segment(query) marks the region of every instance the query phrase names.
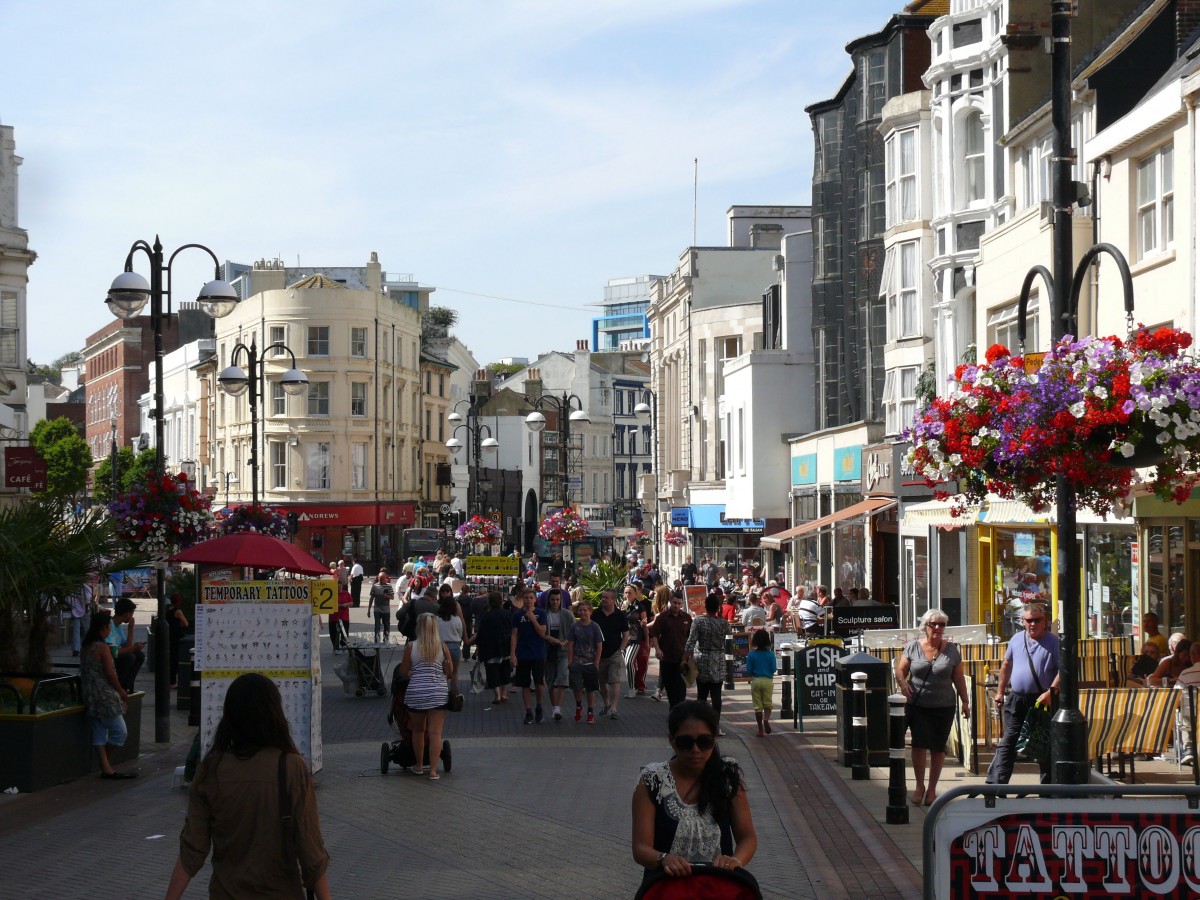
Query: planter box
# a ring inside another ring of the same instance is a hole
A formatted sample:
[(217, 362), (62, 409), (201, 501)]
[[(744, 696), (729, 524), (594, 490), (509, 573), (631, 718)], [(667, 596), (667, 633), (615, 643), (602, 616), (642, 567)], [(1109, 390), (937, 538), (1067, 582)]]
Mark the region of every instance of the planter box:
[[(0, 790), (15, 786), (22, 792), (31, 792), (69, 781), (99, 770), (99, 764), (91, 744), (91, 727), (82, 705), (33, 715), (0, 714)], [(116, 764), (136, 759), (140, 751), (141, 713), (144, 692), (130, 695), (128, 711), (125, 717), (129, 732), (126, 744), (109, 757)]]

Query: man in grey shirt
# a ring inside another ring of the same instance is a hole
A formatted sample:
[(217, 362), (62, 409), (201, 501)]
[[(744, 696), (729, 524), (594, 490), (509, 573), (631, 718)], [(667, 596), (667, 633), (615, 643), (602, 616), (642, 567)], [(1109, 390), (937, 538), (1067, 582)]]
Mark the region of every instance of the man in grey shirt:
[[(1010, 641), (1000, 672), (995, 699), (996, 704), (1002, 703), (1004, 731), (987, 774), (987, 784), (1008, 784), (1015, 761), (1016, 744), (1027, 712), (1038, 702), (1050, 709), (1059, 687), (1059, 671), (1058, 667), (1059, 639), (1048, 630), (1047, 610), (1041, 605), (1031, 604), (1023, 607), (1021, 617), (1026, 630), (1023, 634), (1014, 634)], [(1046, 758), (1037, 760), (1041, 771), (1041, 783), (1050, 783), (1050, 760)], [(1011, 690), (1006, 699), (1005, 690), (1008, 686)]]

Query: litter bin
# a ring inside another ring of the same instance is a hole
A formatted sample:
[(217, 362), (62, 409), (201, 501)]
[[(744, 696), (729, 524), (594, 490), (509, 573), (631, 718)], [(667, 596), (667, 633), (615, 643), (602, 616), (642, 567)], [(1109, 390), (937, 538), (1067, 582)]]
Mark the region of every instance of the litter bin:
[(851, 767), (851, 729), (853, 713), (851, 674), (861, 671), (867, 675), (866, 692), (868, 764), (873, 767), (887, 766), (889, 761), (888, 724), (889, 666), (883, 659), (862, 652), (840, 658), (835, 664), (837, 699), (837, 751), (839, 760), (844, 767)]

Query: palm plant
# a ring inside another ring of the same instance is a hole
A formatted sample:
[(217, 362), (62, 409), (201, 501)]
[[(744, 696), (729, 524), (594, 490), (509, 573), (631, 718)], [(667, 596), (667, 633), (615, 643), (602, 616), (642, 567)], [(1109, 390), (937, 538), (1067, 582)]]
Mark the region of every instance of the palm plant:
[(37, 497), (21, 504), (0, 510), (0, 672), (44, 673), (49, 670), (49, 643), (52, 614), (63, 607), (67, 598), (80, 589), (90, 574), (124, 566), (123, 550), (105, 510), (98, 508), (77, 515), (57, 498)]
[(577, 576), (579, 584), (583, 591), (583, 599), (590, 603), (593, 608), (599, 606), (602, 593), (606, 590), (613, 590), (619, 598), (629, 577), (624, 565), (602, 561), (598, 563), (595, 571), (583, 570)]

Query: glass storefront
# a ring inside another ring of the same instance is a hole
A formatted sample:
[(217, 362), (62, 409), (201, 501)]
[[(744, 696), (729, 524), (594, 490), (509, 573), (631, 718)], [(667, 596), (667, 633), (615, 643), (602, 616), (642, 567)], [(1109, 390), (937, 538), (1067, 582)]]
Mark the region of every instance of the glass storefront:
[(1084, 634), (1088, 637), (1115, 637), (1129, 634), (1132, 626), (1133, 580), (1132, 554), (1137, 530), (1133, 525), (1086, 525), (1083, 564), (1085, 575), (1085, 599)]
[[(1185, 525), (1181, 523), (1176, 525), (1150, 525), (1145, 528), (1146, 550), (1146, 599), (1142, 611), (1155, 613), (1158, 617), (1163, 634), (1179, 632), (1187, 634), (1186, 573), (1187, 555), (1200, 554), (1200, 550), (1193, 550), (1185, 540)], [(1190, 520), (1194, 531), (1198, 520)]]
[(1018, 625), (1021, 606), (1034, 602), (1050, 604), (1053, 592), (1051, 528), (1030, 526), (981, 529), (990, 532), (991, 568), (990, 572), (992, 606), (986, 620), (992, 623), (997, 633), (1006, 639), (1021, 629)]

